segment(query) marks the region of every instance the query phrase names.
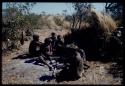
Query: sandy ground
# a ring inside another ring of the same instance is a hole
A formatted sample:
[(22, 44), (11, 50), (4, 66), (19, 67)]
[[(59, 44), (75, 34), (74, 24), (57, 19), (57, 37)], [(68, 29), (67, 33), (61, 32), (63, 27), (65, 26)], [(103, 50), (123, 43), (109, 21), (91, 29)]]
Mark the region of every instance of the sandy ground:
[[(3, 55), (2, 56), (2, 84), (110, 84), (114, 85), (121, 84), (121, 78), (114, 78), (111, 73), (110, 75), (107, 70), (107, 69), (111, 67), (109, 66), (113, 63), (103, 63), (95, 61), (88, 61), (87, 64), (91, 66), (90, 67), (84, 74), (86, 76), (81, 77), (79, 80), (73, 81), (65, 81), (58, 83), (57, 83), (55, 79), (50, 79), (50, 81), (46, 81), (48, 80), (44, 77), (50, 76), (52, 75), (52, 71), (48, 71), (50, 70), (46, 67), (48, 66), (41, 65), (37, 65), (32, 62), (27, 62), (30, 61), (30, 58), (20, 59), (13, 59), (13, 58), (26, 53), (28, 52), (28, 48), (30, 41), (26, 41), (24, 45), (21, 46), (19, 50), (14, 50), (13, 52), (9, 52)], [(55, 32), (62, 35), (68, 32), (65, 30), (59, 30), (54, 31), (51, 29), (48, 29), (44, 30), (38, 30), (34, 32), (40, 35), (40, 41), (42, 41), (43, 43), (44, 38), (49, 36), (51, 32)]]

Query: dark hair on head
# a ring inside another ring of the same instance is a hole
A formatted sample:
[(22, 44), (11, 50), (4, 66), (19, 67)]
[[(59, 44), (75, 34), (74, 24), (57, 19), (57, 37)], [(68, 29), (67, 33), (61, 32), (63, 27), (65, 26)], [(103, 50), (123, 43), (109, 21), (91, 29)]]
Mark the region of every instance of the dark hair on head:
[(57, 38), (61, 37), (61, 35), (58, 35)]
[(36, 41), (39, 37), (39, 35), (35, 34), (33, 36), (34, 41), (35, 39)]
[(53, 41), (49, 38), (47, 38), (43, 41), (46, 43), (51, 43)]
[(56, 35), (56, 33), (52, 32), (51, 35)]

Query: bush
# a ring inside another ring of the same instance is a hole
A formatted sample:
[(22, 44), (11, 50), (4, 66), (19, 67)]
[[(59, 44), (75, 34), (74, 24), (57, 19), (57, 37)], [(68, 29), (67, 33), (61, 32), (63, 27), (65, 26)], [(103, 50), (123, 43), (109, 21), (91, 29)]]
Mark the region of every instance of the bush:
[(56, 25), (61, 26), (63, 25), (63, 21), (57, 17), (54, 17), (54, 23), (55, 21)]
[(66, 21), (64, 21), (63, 26), (64, 29), (70, 29), (70, 23)]

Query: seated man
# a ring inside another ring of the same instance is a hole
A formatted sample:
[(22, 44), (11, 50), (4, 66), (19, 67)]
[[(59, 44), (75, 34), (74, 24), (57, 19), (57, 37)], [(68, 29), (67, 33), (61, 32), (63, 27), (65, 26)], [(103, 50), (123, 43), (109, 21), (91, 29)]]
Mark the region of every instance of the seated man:
[(90, 66), (86, 64), (86, 58), (85, 51), (84, 50), (79, 48), (78, 46), (74, 46), (74, 43), (73, 45), (75, 48), (78, 53), (79, 51), (79, 53), (82, 58), (84, 62), (83, 61), (84, 69), (88, 69)]
[(52, 55), (52, 43), (51, 45), (52, 40), (50, 38), (46, 38), (44, 42), (45, 43), (41, 45), (41, 51), (44, 56), (45, 56), (47, 57), (45, 58), (50, 60), (50, 56)]
[(29, 54), (34, 57), (40, 56), (41, 54), (40, 48), (41, 42), (39, 40), (39, 36), (37, 35), (33, 35), (33, 39), (30, 44), (29, 47)]
[(61, 80), (66, 79), (70, 80), (74, 80), (80, 78), (82, 75), (83, 69), (83, 65), (84, 67), (83, 62), (84, 62), (82, 57), (80, 53), (77, 49), (77, 48), (69, 46), (70, 47), (66, 47), (64, 51), (66, 55), (66, 59), (67, 58), (64, 64), (66, 64), (66, 65), (61, 72), (56, 75), (58, 76), (56, 76), (58, 81)]
[(60, 36), (62, 35), (58, 35), (57, 38), (57, 42), (56, 40), (55, 46), (56, 52), (55, 53), (56, 55), (60, 55), (61, 54), (61, 50), (63, 46), (64, 48), (64, 41), (62, 37)]
[[(33, 39), (30, 44), (29, 48), (29, 52), (30, 56), (34, 57), (38, 57), (41, 62), (42, 62), (49, 67), (50, 70), (52, 70), (52, 67), (44, 60), (45, 56), (41, 54), (41, 46), (42, 44), (39, 40), (39, 36), (37, 35), (33, 35)], [(42, 55), (42, 56), (41, 57), (41, 55)]]
[(50, 39), (52, 40), (51, 45), (52, 43), (52, 49), (54, 52), (55, 48), (55, 44), (57, 39), (56, 37), (56, 34), (53, 32), (52, 31)]

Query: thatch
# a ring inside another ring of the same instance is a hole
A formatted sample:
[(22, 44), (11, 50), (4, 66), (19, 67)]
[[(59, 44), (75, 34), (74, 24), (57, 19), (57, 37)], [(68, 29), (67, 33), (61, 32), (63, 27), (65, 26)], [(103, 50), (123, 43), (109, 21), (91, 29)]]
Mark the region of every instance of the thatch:
[(84, 16), (84, 19), (81, 24), (81, 28), (80, 29), (74, 28), (76, 29), (72, 30), (73, 32), (66, 35), (65, 35), (64, 39), (65, 38), (66, 45), (67, 44), (75, 42), (77, 45), (85, 50), (87, 54), (88, 55), (95, 56), (93, 55), (98, 56), (94, 54), (97, 54), (99, 52), (100, 48), (103, 49), (104, 49), (105, 45), (105, 41), (106, 42), (109, 37), (110, 39), (110, 37), (112, 33), (116, 28), (116, 24), (114, 20), (109, 16), (105, 14), (100, 13), (93, 10), (92, 10), (88, 13), (86, 13), (88, 14)]
[(109, 36), (116, 28), (116, 24), (115, 21), (111, 18), (112, 17), (106, 14), (103, 14), (99, 12), (97, 12), (93, 10), (91, 11), (89, 12), (91, 13), (87, 13), (89, 14), (85, 16), (85, 20), (83, 24), (82, 23), (82, 28), (80, 29), (85, 28), (83, 29), (92, 28), (96, 28), (96, 30), (102, 31), (102, 32), (105, 36)]

